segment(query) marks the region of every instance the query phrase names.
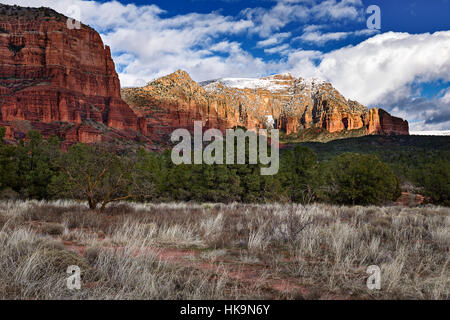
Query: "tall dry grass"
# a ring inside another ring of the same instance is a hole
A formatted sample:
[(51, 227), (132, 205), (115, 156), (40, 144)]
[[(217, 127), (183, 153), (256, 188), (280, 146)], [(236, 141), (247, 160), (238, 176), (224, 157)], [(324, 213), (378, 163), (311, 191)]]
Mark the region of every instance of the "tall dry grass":
[[(151, 204), (120, 203), (109, 207), (101, 214), (90, 211), (86, 204), (69, 201), (28, 201), (24, 202), (0, 202), (0, 299), (202, 299), (295, 298), (326, 299), (337, 298), (376, 299), (450, 299), (450, 283), (449, 255), (450, 241), (450, 209), (442, 207), (403, 208), (399, 207), (344, 207), (314, 204), (306, 206), (278, 204), (259, 205), (229, 204), (189, 204), (185, 203)], [(71, 263), (83, 268), (83, 288), (77, 292), (66, 289), (66, 269)], [(371, 264), (381, 267), (381, 291), (371, 291), (366, 287), (367, 269)], [(292, 290), (281, 294), (269, 286), (271, 279), (284, 279), (301, 285), (305, 290)], [(164, 254), (168, 249), (176, 252), (191, 251), (198, 254), (189, 256), (189, 261), (165, 259)], [(253, 270), (257, 271), (259, 277), (250, 281), (231, 276), (230, 270)], [(205, 263), (218, 268), (204, 267)]]

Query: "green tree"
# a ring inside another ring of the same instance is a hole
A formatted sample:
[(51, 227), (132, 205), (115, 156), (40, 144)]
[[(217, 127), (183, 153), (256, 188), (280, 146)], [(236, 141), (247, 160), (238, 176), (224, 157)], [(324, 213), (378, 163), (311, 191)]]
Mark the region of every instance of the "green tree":
[(172, 200), (184, 201), (188, 201), (192, 199), (192, 186), (190, 182), (192, 174), (192, 170), (190, 165), (183, 164), (177, 165), (170, 163), (168, 169), (167, 182), (165, 191), (168, 198)]
[(16, 153), (16, 147), (9, 145), (5, 145), (3, 140), (6, 132), (6, 128), (2, 127), (0, 129), (0, 191), (5, 189), (9, 189), (16, 190), (19, 188), (19, 179), (17, 175), (18, 169), (18, 164), (15, 157)]
[(317, 155), (308, 148), (302, 146), (298, 146), (284, 153), (281, 161), (280, 176), (282, 183), (288, 190), (289, 197), (292, 201), (304, 203), (316, 200), (320, 184), (318, 180), (319, 178), (316, 171), (317, 163)]
[(341, 204), (363, 205), (376, 204), (380, 204), (387, 201), (396, 201), (401, 194), (399, 180), (389, 167), (381, 161), (377, 156), (346, 153), (341, 155), (330, 161), (327, 165), (323, 166), (326, 171), (329, 201)]
[(59, 141), (56, 137), (52, 137), (45, 141), (39, 131), (28, 131), (26, 142), (22, 140), (16, 148), (15, 157), (17, 164), (17, 172), (18, 184), (16, 188), (24, 197), (31, 198), (44, 199), (49, 198), (50, 195), (48, 187), (52, 179), (57, 173), (58, 169), (55, 164), (55, 161), (59, 155)]
[(100, 204), (100, 212), (104, 210), (107, 204), (117, 201), (125, 200), (137, 197), (141, 194), (146, 186), (141, 183), (143, 180), (139, 178), (140, 170), (136, 170), (136, 159), (128, 156), (121, 156), (115, 153), (110, 152), (99, 146), (91, 146), (83, 144), (78, 144), (72, 146), (67, 153), (63, 153), (58, 160), (58, 166), (60, 170), (60, 174), (52, 180), (52, 189), (56, 196), (66, 196), (87, 201), (91, 209), (97, 209)]
[(141, 148), (136, 155), (137, 159), (135, 169), (136, 179), (136, 183), (142, 187), (141, 192), (138, 192), (136, 196), (139, 201), (150, 201), (164, 200), (164, 195), (167, 190), (167, 186), (168, 170), (166, 161), (167, 156), (164, 154), (159, 154), (152, 152), (148, 152)]
[(431, 203), (450, 206), (450, 161), (446, 159), (434, 159), (434, 161), (427, 163), (425, 163), (423, 167), (415, 171), (415, 180), (419, 186), (423, 188), (423, 194), (429, 198)]

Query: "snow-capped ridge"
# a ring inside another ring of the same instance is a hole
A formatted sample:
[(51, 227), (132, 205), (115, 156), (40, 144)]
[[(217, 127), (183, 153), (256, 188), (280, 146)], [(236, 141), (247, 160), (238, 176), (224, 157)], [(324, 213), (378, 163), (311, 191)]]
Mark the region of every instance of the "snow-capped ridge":
[(273, 92), (284, 91), (296, 81), (304, 85), (308, 89), (312, 89), (319, 85), (323, 85), (327, 83), (324, 79), (316, 78), (299, 78), (297, 79), (289, 73), (280, 74), (259, 78), (223, 78), (205, 81), (199, 83), (208, 91), (214, 91), (220, 85), (230, 88), (243, 89), (252, 89), (250, 90), (263, 89)]

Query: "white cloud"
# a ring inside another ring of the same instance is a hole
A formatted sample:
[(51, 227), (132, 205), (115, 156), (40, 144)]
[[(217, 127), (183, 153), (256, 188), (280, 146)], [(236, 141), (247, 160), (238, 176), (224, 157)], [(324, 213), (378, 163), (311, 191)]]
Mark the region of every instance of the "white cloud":
[[(179, 68), (188, 71), (197, 80), (228, 76), (259, 76), (275, 73), (279, 70), (290, 68), (285, 62), (296, 60), (288, 57), (292, 52), (288, 44), (280, 44), (292, 35), (288, 32), (272, 33), (293, 21), (307, 21), (313, 19), (329, 19), (336, 21), (355, 17), (356, 8), (361, 6), (360, 1), (344, 0), (340, 2), (331, 0), (318, 4), (310, 0), (290, 0), (278, 1), (271, 9), (253, 8), (245, 10), (237, 17), (225, 16), (216, 12), (206, 14), (192, 13), (164, 18), (165, 11), (154, 5), (137, 6), (132, 4), (124, 5), (116, 1), (102, 3), (94, 1), (72, 0), (35, 0), (32, 6), (47, 6), (67, 15), (69, 6), (76, 5), (81, 9), (81, 18), (84, 23), (91, 25), (99, 31), (105, 43), (112, 48), (113, 56), (119, 68), (122, 86), (134, 86), (174, 71)], [(225, 39), (243, 33), (255, 33), (265, 37), (257, 42), (257, 46), (265, 49), (268, 54), (280, 53), (285, 56), (284, 60), (272, 61), (255, 57), (241, 47), (240, 43)], [(30, 6), (29, 0), (8, 0), (4, 3)]]
[(450, 89), (447, 89), (446, 92), (442, 98), (442, 101), (445, 103), (449, 103), (450, 105)]
[[(111, 47), (114, 59), (118, 67), (122, 86), (138, 86), (154, 78), (165, 75), (179, 69), (183, 69), (189, 72), (195, 79), (202, 80), (230, 75), (261, 76), (269, 72), (276, 72), (276, 64), (256, 58), (241, 48), (241, 44), (237, 42), (231, 42), (223, 38), (246, 33), (254, 26), (254, 22), (243, 17), (237, 18), (223, 15), (215, 12), (206, 14), (192, 13), (170, 17), (164, 17), (165, 11), (154, 5), (137, 6), (132, 4), (124, 5), (116, 1), (102, 3), (94, 1), (72, 0), (36, 0), (32, 3), (28, 0), (5, 0), (4, 4), (16, 4), (24, 6), (48, 6), (64, 14), (68, 14), (70, 6), (74, 5), (80, 8), (82, 22), (90, 25), (100, 32), (103, 41)], [(279, 39), (285, 38), (289, 34), (281, 32)]]
[[(420, 121), (412, 123), (411, 122), (409, 126), (411, 134), (419, 135), (450, 135), (446, 132), (450, 132), (449, 127), (450, 129), (450, 121), (448, 121), (438, 124), (427, 124), (425, 120)], [(428, 134), (425, 133), (428, 132)]]
[(290, 47), (289, 46), (288, 44), (285, 44), (278, 46), (267, 49), (264, 49), (264, 52), (268, 54), (281, 53), (286, 53), (288, 52)]
[(316, 5), (311, 8), (311, 13), (317, 18), (327, 18), (331, 20), (348, 19), (355, 20), (359, 20), (364, 18), (364, 14), (361, 10), (363, 6), (362, 0), (344, 0), (340, 1), (332, 0), (328, 0), (320, 3)]
[(312, 32), (308, 32), (304, 33), (301, 37), (296, 38), (307, 42), (310, 42), (318, 44), (323, 44), (329, 41), (335, 40), (339, 40), (343, 39), (347, 37), (349, 33), (347, 32), (340, 32), (322, 33), (318, 31), (314, 31)]
[(269, 38), (257, 42), (257, 47), (269, 47), (277, 44), (281, 42), (285, 39), (291, 36), (291, 33), (289, 32), (285, 32), (283, 33), (278, 33), (273, 35)]
[(323, 55), (320, 63), (316, 69), (317, 74), (331, 81), (338, 90), (348, 97), (369, 105), (384, 102), (385, 99), (390, 98), (398, 93), (402, 96), (409, 94), (408, 89), (413, 81), (422, 82), (439, 80), (450, 81), (450, 31), (442, 31), (442, 32), (419, 34), (397, 33), (391, 32), (380, 34), (366, 40), (355, 46), (349, 46)]
[(435, 136), (450, 136), (450, 130), (432, 130), (428, 131), (410, 131), (410, 134), (413, 135), (418, 135)]
[(308, 25), (303, 28), (303, 29), (305, 33), (308, 32), (312, 32), (320, 30), (326, 27), (325, 25), (316, 25), (312, 24), (314, 25)]
[(323, 54), (319, 51), (313, 50), (302, 50), (293, 52), (288, 56), (285, 67), (286, 68), (281, 71), (285, 72), (289, 72), (298, 77), (300, 76), (305, 78), (310, 77), (318, 77), (320, 76), (314, 61), (321, 58)]
[[(271, 9), (253, 8), (245, 10), (237, 17), (225, 16), (216, 12), (205, 14), (191, 13), (167, 18), (165, 12), (155, 5), (138, 6), (122, 4), (116, 1), (102, 3), (94, 1), (72, 0), (3, 0), (2, 3), (26, 6), (47, 6), (65, 14), (71, 5), (78, 5), (81, 9), (82, 21), (94, 27), (100, 32), (105, 43), (111, 46), (123, 86), (140, 86), (154, 78), (165, 75), (179, 69), (187, 70), (194, 79), (199, 81), (222, 77), (254, 77), (283, 72), (290, 72), (297, 76), (308, 77), (314, 76), (328, 79), (345, 96), (367, 105), (388, 105), (394, 114), (414, 121), (413, 126), (434, 129), (447, 129), (440, 124), (448, 123), (445, 108), (450, 109), (450, 90), (438, 101), (434, 101), (431, 107), (419, 101), (411, 102), (411, 84), (437, 80), (450, 81), (450, 31), (437, 32), (433, 34), (414, 34), (390, 32), (376, 35), (356, 45), (343, 48), (327, 53), (314, 50), (294, 50), (285, 42), (291, 35), (281, 29), (295, 20), (299, 25), (309, 23), (303, 30), (304, 40), (317, 43), (340, 39), (347, 36), (369, 36), (372, 31), (364, 30), (345, 32), (325, 32), (328, 23), (335, 25), (347, 20), (357, 21), (364, 17), (363, 6), (361, 0), (326, 0), (318, 4), (312, 0), (290, 0), (278, 1)], [(274, 60), (255, 57), (242, 47), (242, 43), (230, 40), (235, 36), (246, 34), (262, 38), (256, 40), (257, 46), (264, 49), (267, 54), (281, 53), (281, 58)]]
[(330, 41), (337, 41), (345, 39), (352, 36), (367, 36), (375, 34), (380, 31), (369, 29), (365, 29), (356, 31), (342, 32), (333, 32), (323, 33), (318, 29), (323, 29), (323, 26), (315, 26), (315, 25), (311, 28), (307, 27), (302, 35), (293, 39), (294, 40), (300, 40), (306, 42), (315, 44), (320, 46)]
[(415, 94), (412, 89), (413, 85), (436, 81), (450, 82), (450, 31), (443, 31), (430, 34), (414, 34), (389, 32), (377, 35), (364, 41), (357, 45), (343, 48), (324, 54), (316, 51), (310, 52), (291, 53), (287, 62), (292, 73), (298, 76), (318, 76), (328, 80), (346, 97), (370, 106), (382, 106), (395, 115), (411, 121), (411, 129), (416, 130), (450, 130), (450, 89), (446, 90), (441, 99), (412, 99)]
[(274, 7), (269, 9), (259, 8), (249, 8), (242, 11), (241, 14), (255, 23), (255, 27), (251, 31), (258, 34), (263, 37), (269, 37), (273, 32), (277, 32), (288, 24), (293, 22), (300, 23), (328, 22), (349, 21), (360, 21), (364, 20), (363, 4), (361, 0), (328, 0), (318, 3), (312, 0), (279, 0)]

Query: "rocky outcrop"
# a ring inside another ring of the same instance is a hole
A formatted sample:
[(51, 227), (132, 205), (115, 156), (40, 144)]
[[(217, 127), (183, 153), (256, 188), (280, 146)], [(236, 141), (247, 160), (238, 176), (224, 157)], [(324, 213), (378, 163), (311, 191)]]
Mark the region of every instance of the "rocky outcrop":
[(379, 111), (380, 124), (382, 133), (388, 135), (409, 135), (409, 127), (408, 122), (400, 118), (391, 116), (390, 114), (385, 111), (381, 109)]
[(223, 131), (234, 126), (244, 126), (249, 129), (263, 128), (272, 125), (285, 131), (288, 135), (304, 129), (315, 128), (324, 129), (332, 133), (358, 129), (362, 130), (367, 134), (408, 134), (408, 122), (391, 116), (385, 111), (375, 108), (370, 110), (357, 102), (345, 99), (331, 84), (317, 79), (298, 79), (288, 74), (278, 75), (257, 79), (238, 79), (230, 78), (204, 82), (199, 84), (192, 80), (186, 72), (180, 70), (172, 74), (153, 81), (141, 88), (128, 88), (122, 90), (122, 96), (136, 113), (145, 120), (142, 127), (153, 140), (164, 140), (176, 128), (192, 129), (194, 120), (202, 120), (205, 128), (218, 128)]
[(315, 128), (322, 128), (332, 133), (339, 132), (346, 130), (365, 129), (367, 134), (409, 134), (408, 123), (398, 118), (391, 117), (387, 112), (375, 108), (370, 110), (357, 102), (345, 99), (330, 83), (317, 79), (310, 79), (296, 78), (289, 74), (285, 74), (257, 79), (223, 79), (205, 83), (205, 88), (211, 95), (223, 97), (230, 103), (237, 101), (241, 108), (253, 116), (261, 123), (269, 116), (274, 118), (278, 128), (284, 130), (288, 135), (302, 129)]
[(345, 99), (331, 84), (317, 79), (296, 78), (288, 74), (279, 75), (258, 79), (221, 79), (200, 84), (192, 80), (186, 72), (180, 71), (153, 81), (141, 88), (120, 89), (120, 84), (109, 47), (104, 45), (99, 35), (94, 29), (82, 24), (79, 29), (67, 28), (67, 17), (47, 8), (24, 8), (13, 6), (0, 5), (0, 126), (6, 126), (6, 139), (16, 140), (24, 138), (27, 132), (33, 129), (41, 131), (44, 136), (56, 135), (65, 141), (65, 146), (78, 142), (90, 143), (123, 140), (144, 144), (155, 143), (160, 145), (168, 142), (170, 133), (177, 128), (186, 128), (192, 130), (194, 121), (203, 121), (204, 129), (215, 128), (222, 130), (238, 126), (254, 129), (275, 126), (290, 134), (309, 128), (316, 128), (333, 133), (357, 129), (365, 130), (365, 134), (408, 134), (408, 122), (391, 116), (383, 110), (374, 109), (370, 110), (356, 102)]
[(15, 6), (0, 5), (0, 121), (8, 127), (7, 138), (17, 138), (25, 134), (23, 123), (27, 122), (26, 129), (39, 129), (45, 135), (56, 134), (69, 143), (78, 142), (97, 142), (119, 137), (148, 140), (139, 132), (139, 120), (136, 115), (120, 97), (120, 84), (111, 55), (109, 47), (104, 45), (99, 35), (94, 29), (82, 24), (80, 29), (68, 29), (66, 17), (48, 8), (23, 8)]
[(245, 119), (241, 121), (238, 114), (231, 105), (227, 105), (224, 101), (220, 101), (209, 95), (203, 87), (196, 82), (192, 80), (186, 72), (180, 70), (174, 73), (151, 82), (148, 85), (141, 88), (126, 88), (122, 89), (122, 97), (142, 120), (140, 124), (141, 129), (147, 136), (156, 141), (168, 141), (168, 137), (176, 128), (185, 128), (189, 130), (193, 130), (194, 121), (202, 121), (205, 129), (213, 128), (217, 128), (223, 131), (228, 128), (244, 123), (250, 128), (253, 124), (251, 116), (247, 114), (243, 115)]

